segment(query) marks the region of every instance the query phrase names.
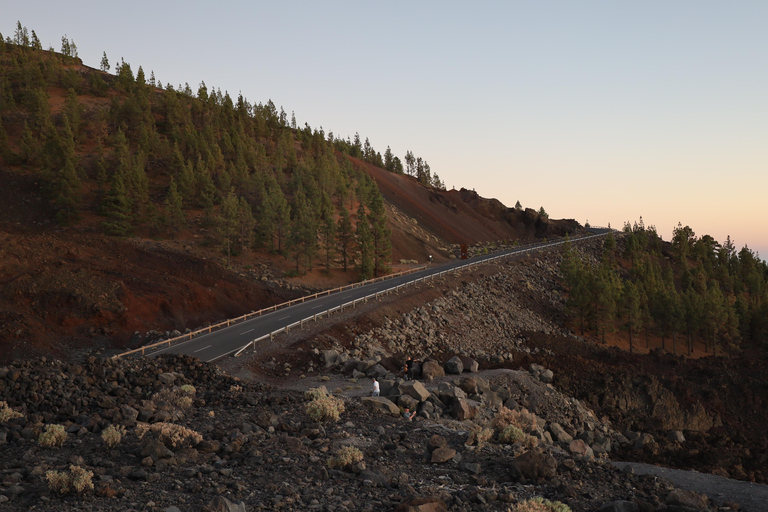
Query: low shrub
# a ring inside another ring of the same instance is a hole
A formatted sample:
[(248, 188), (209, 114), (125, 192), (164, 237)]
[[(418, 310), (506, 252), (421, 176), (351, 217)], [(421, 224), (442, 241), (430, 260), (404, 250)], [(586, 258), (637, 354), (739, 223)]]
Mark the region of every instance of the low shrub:
[(111, 425), (101, 432), (101, 437), (104, 443), (107, 447), (111, 449), (118, 445), (121, 441), (126, 432), (126, 428), (120, 425), (116, 426), (115, 425)]
[(488, 442), (493, 437), (494, 431), (491, 429), (478, 427), (474, 427), (469, 433), (468, 439), (465, 444), (468, 446), (475, 444), (478, 446), (481, 446)]
[(157, 393), (156, 392), (151, 399), (158, 410), (179, 411), (190, 409), (193, 403), (193, 397), (197, 390), (192, 385), (185, 385), (177, 388), (166, 388)]
[(139, 423), (135, 431), (138, 438), (141, 439), (148, 433), (153, 433), (164, 444), (172, 448), (178, 448), (188, 446), (194, 446), (202, 441), (202, 435), (195, 431), (184, 426), (172, 423), (161, 422), (153, 424)]
[(12, 409), (8, 405), (6, 401), (0, 401), (0, 423), (4, 423), (11, 419), (25, 416), (23, 414)]
[(345, 408), (342, 400), (332, 396), (318, 397), (306, 405), (305, 410), (313, 421), (320, 422), (338, 421)]
[(49, 471), (46, 474), (46, 479), (51, 490), (61, 495), (76, 494), (81, 495), (94, 489), (92, 478), (94, 473), (78, 466), (70, 465), (69, 472)]
[(328, 466), (332, 468), (343, 468), (351, 466), (356, 463), (362, 461), (364, 457), (362, 451), (353, 446), (344, 446), (337, 451), (335, 456), (330, 457), (328, 461)]
[(48, 424), (39, 436), (38, 441), (39, 445), (43, 447), (61, 447), (67, 438), (67, 434), (64, 426), (56, 424)]
[(517, 504), (513, 507), (512, 512), (571, 512), (570, 507), (558, 501), (553, 502), (540, 497), (536, 497)]
[(328, 397), (328, 392), (325, 386), (319, 386), (321, 387), (307, 389), (304, 394), (304, 397), (309, 400), (315, 400), (315, 399)]
[(492, 421), (492, 427), (499, 432), (503, 431), (505, 427), (512, 425), (517, 427), (524, 432), (528, 432), (535, 431), (538, 427), (536, 416), (525, 409), (519, 410), (511, 410), (502, 406), (497, 414)]

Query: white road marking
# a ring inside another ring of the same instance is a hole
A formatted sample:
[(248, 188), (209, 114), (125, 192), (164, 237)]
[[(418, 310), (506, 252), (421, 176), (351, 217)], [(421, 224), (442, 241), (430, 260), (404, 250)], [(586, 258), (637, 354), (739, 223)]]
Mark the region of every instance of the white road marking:
[(311, 308), (312, 310), (317, 309), (323, 307), (322, 305), (318, 305), (316, 306), (315, 306)]
[(278, 319), (278, 321), (280, 321), (290, 318), (291, 315), (289, 315)]
[(251, 329), (246, 331), (245, 331), (241, 333), (241, 335), (245, 334), (254, 330), (255, 329)]
[(211, 345), (209, 345), (207, 346), (202, 348), (194, 351), (194, 353), (196, 353), (211, 347)]

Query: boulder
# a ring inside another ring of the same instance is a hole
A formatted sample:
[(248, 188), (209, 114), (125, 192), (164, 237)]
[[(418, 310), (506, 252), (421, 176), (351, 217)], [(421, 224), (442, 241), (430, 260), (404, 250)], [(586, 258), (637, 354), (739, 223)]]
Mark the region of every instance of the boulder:
[(162, 459), (168, 459), (174, 457), (174, 452), (169, 449), (161, 442), (157, 440), (152, 440), (144, 446), (141, 452), (141, 457), (151, 457), (152, 460), (156, 462)]
[(474, 359), (470, 357), (461, 355), (463, 356), (459, 356), (462, 362), (464, 371), (475, 373), (479, 371), (479, 363)]
[(365, 372), (365, 376), (374, 378), (381, 379), (387, 376), (390, 372), (378, 363), (375, 364)]
[(453, 449), (447, 446), (442, 446), (436, 449), (432, 452), (430, 462), (439, 464), (447, 462), (453, 459), (456, 455), (456, 450)]
[(461, 389), (448, 382), (441, 382), (437, 391), (437, 396), (443, 404), (450, 405), (459, 399), (466, 399), (467, 397), (465, 392)]
[(394, 416), (399, 416), (399, 410), (398, 406), (388, 399), (383, 397), (361, 397), (361, 403), (370, 407), (375, 410), (380, 411), (386, 414), (390, 414)]
[(445, 372), (441, 364), (434, 360), (428, 360), (423, 363), (422, 368), (422, 378), (427, 381), (431, 381), (435, 378), (445, 376)]
[(399, 407), (406, 408), (410, 409), (412, 411), (416, 411), (417, 407), (418, 407), (420, 402), (415, 398), (409, 395), (402, 395), (397, 399), (397, 404)]
[(464, 368), (460, 357), (456, 356), (447, 361), (444, 365), (445, 373), (448, 374), (454, 374), (458, 375), (462, 373)]
[(685, 442), (685, 437), (682, 431), (676, 430), (677, 431), (672, 431), (668, 432), (667, 437), (668, 440), (674, 442), (681, 443)]
[(549, 430), (551, 433), (555, 442), (565, 444), (569, 444), (573, 441), (573, 437), (564, 430), (562, 426), (558, 423), (551, 423), (549, 426)]
[(430, 393), (424, 386), (421, 382), (417, 381), (407, 381), (400, 384), (399, 389), (401, 394), (405, 394), (410, 396), (416, 399), (420, 402), (426, 401), (429, 397)]
[(570, 452), (575, 456), (591, 459), (594, 458), (594, 452), (590, 447), (584, 440), (580, 439), (576, 439), (570, 443), (568, 448)]
[(323, 350), (321, 352), (324, 362), (325, 368), (329, 368), (335, 365), (337, 362), (339, 355), (338, 351), (334, 350)]
[(458, 386), (469, 395), (475, 395), (479, 394), (479, 391), (476, 379), (471, 377), (465, 377), (459, 380)]
[(459, 399), (454, 402), (453, 407), (453, 413), (455, 417), (459, 420), (473, 419), (478, 413), (478, 408), (475, 402), (469, 400), (463, 399)]
[(525, 479), (536, 481), (542, 479), (547, 480), (552, 478), (556, 475), (557, 463), (556, 459), (552, 456), (539, 449), (527, 451), (515, 459), (513, 465)]

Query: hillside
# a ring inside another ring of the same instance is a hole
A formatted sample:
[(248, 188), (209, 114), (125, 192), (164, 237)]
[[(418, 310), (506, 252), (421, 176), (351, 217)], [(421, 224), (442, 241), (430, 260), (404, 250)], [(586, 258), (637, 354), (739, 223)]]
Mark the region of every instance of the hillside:
[(385, 170), (380, 155), (367, 144), (337, 138), (306, 126), (301, 130), (269, 101), (255, 105), (201, 85), (197, 93), (164, 87), (122, 61), (114, 75), (86, 66), (76, 57), (2, 42), (0, 46), (0, 181), (0, 257), (0, 363), (37, 354), (71, 357), (84, 347), (133, 347), (170, 331), (191, 328), (266, 307), (306, 293), (386, 273), (432, 256), (436, 262), (458, 255), (458, 244), (511, 243), (579, 231), (575, 221), (551, 221), (531, 210), (520, 213), (466, 191), (444, 191), (436, 180), (404, 174), (401, 166)]

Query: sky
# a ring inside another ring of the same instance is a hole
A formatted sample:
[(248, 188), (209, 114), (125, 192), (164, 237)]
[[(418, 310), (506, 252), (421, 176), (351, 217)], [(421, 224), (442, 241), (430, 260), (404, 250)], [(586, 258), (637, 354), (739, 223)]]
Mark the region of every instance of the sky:
[(74, 41), (85, 64), (98, 68), (104, 51), (113, 67), (121, 59), (165, 84), (189, 84), (195, 93), (201, 82), (237, 98), (240, 93), (252, 104), (273, 102), (299, 121), (346, 138), (358, 133), (383, 154), (388, 146), (402, 160), (407, 150), (425, 159), (450, 189), (464, 187), (512, 206), (519, 200), (524, 207), (543, 208), (552, 217), (617, 228), (642, 219), (668, 241), (678, 223), (723, 242), (729, 235), (738, 249), (745, 245), (768, 259), (768, 103), (768, 2), (694, 0), (626, 2), (606, 1), (394, 1), (380, 2), (299, 0), (276, 2), (221, 0), (217, 2), (134, 0), (130, 2), (0, 0), (0, 33), (12, 37), (17, 21), (37, 34), (44, 48), (60, 50), (62, 35)]

